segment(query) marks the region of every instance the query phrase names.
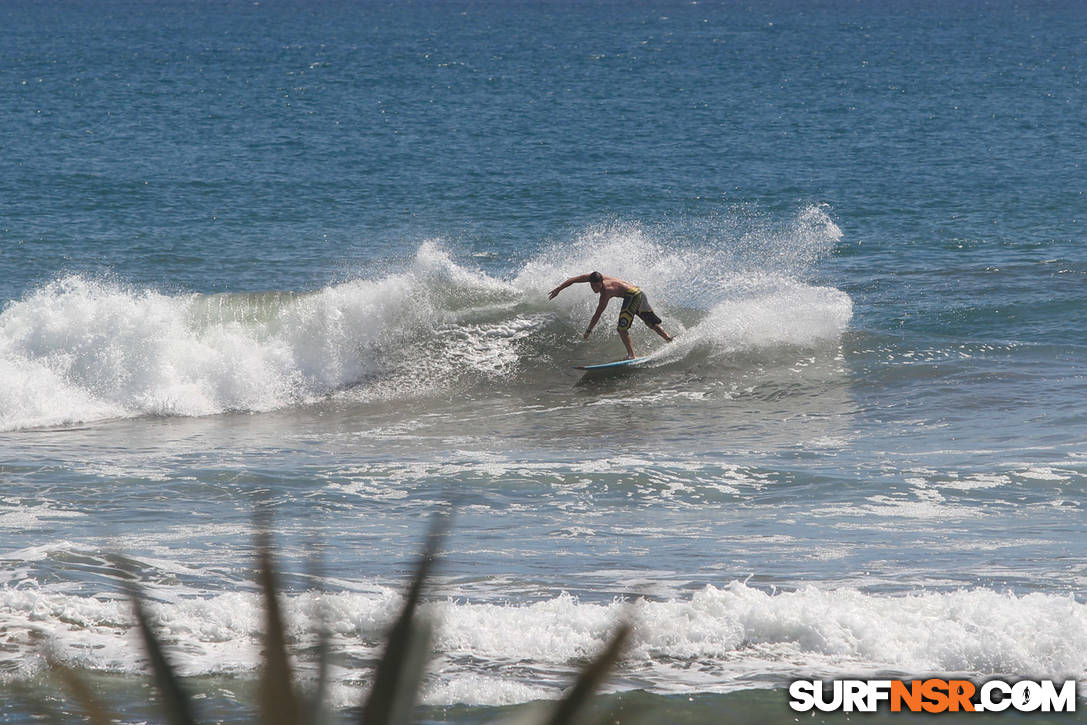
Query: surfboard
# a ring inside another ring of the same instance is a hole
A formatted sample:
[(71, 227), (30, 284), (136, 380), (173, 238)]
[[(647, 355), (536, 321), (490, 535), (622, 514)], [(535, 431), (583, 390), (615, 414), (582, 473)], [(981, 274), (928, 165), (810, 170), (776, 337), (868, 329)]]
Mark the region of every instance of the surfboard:
[(632, 366), (650, 359), (647, 357), (639, 357), (632, 359), (627, 359), (616, 361), (592, 365), (586, 365), (574, 366), (575, 369), (588, 371), (595, 370), (602, 370)]

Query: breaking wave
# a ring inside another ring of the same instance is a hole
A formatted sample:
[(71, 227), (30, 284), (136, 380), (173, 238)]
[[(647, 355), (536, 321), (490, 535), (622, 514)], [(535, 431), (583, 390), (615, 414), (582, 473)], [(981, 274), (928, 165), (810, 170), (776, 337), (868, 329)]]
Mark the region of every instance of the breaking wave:
[[(406, 268), (376, 279), (355, 279), (312, 292), (174, 295), (81, 276), (62, 277), (6, 305), (0, 315), (0, 431), (136, 416), (198, 416), (233, 411), (266, 411), (308, 403), (349, 388), (362, 397), (398, 398), (425, 395), (457, 385), (524, 386), (567, 369), (571, 358), (593, 351), (602, 358), (622, 349), (604, 321), (587, 348), (576, 346), (596, 300), (586, 288), (571, 288), (549, 303), (546, 292), (566, 277), (598, 268), (641, 285), (680, 342), (659, 355), (672, 363), (784, 346), (815, 347), (836, 344), (852, 317), (852, 302), (845, 292), (805, 282), (809, 267), (832, 247), (842, 234), (821, 208), (809, 207), (784, 229), (747, 231), (730, 239), (670, 242), (639, 226), (615, 224), (587, 230), (573, 240), (544, 250), (502, 279), (461, 263), (438, 241), (423, 242)], [(652, 336), (639, 338), (642, 345), (660, 343)]]

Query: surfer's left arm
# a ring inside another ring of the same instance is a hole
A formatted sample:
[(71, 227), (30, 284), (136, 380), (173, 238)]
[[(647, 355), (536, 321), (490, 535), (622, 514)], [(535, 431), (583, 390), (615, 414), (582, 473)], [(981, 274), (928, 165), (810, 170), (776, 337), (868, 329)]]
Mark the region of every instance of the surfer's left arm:
[(598, 306), (583, 336), (585, 340), (589, 339), (590, 334), (593, 329), (599, 320), (610, 299), (607, 295), (601, 294)]

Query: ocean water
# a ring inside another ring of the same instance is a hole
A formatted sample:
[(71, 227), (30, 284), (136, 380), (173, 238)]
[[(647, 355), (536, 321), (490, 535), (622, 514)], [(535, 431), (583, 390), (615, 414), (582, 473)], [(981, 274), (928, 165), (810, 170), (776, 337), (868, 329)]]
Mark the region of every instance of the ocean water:
[[(426, 610), (439, 622), (419, 717), (428, 722), (486, 722), (559, 695), (624, 615), (636, 622), (632, 644), (606, 687), (606, 699), (657, 723), (793, 722), (784, 690), (793, 678), (946, 676), (1087, 679), (1087, 4), (1056, 2), (451, 2), (48, 1), (0, 6), (0, 693), (0, 722), (32, 722), (38, 696), (74, 718), (79, 709), (48, 676), (47, 653), (87, 675), (128, 723), (153, 717), (123, 581), (142, 582), (154, 617), (207, 720), (246, 722), (258, 673), (260, 618), (254, 575), (254, 511), (271, 512), (293, 649), (303, 676), (313, 677), (313, 634), (324, 617), (331, 631), (333, 704), (347, 715), (359, 702), (432, 514), (456, 509)], [(677, 342), (667, 345), (636, 321), (634, 344), (650, 363), (626, 374), (584, 377), (572, 365), (622, 358), (614, 302), (589, 340), (580, 339), (596, 301), (584, 284), (546, 297), (564, 278), (596, 269), (639, 284)]]

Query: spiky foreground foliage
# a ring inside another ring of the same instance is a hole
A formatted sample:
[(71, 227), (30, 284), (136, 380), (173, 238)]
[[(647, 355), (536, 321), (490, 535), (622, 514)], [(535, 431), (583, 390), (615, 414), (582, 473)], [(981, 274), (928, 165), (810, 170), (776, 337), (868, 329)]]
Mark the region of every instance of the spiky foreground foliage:
[[(448, 516), (438, 516), (432, 525), (402, 607), (386, 637), (383, 653), (375, 671), (373, 684), (362, 704), (358, 722), (362, 725), (408, 725), (412, 723), (431, 646), (432, 624), (417, 613), (448, 525)], [(329, 719), (324, 697), (327, 681), (327, 635), (320, 631), (318, 681), (310, 696), (304, 695), (295, 681), (287, 651), (287, 631), (278, 600), (280, 590), (268, 526), (262, 526), (257, 536), (258, 573), (264, 616), (263, 652), (255, 722), (265, 725), (319, 725)], [(142, 592), (134, 584), (128, 588), (135, 616), (148, 656), (153, 683), (159, 694), (163, 721), (171, 725), (198, 725), (191, 699), (147, 616)], [(520, 720), (524, 725), (570, 725), (582, 719), (594, 693), (617, 660), (633, 628), (627, 623), (620, 624), (600, 654), (581, 671), (578, 678), (562, 699), (543, 712)], [(74, 670), (51, 660), (53, 670), (80, 705), (91, 725), (107, 725), (114, 721), (109, 709)], [(58, 722), (58, 714), (43, 706), (38, 712)], [(610, 712), (603, 722), (615, 722), (614, 714)]]

